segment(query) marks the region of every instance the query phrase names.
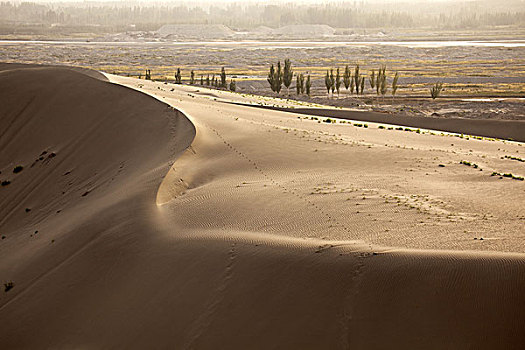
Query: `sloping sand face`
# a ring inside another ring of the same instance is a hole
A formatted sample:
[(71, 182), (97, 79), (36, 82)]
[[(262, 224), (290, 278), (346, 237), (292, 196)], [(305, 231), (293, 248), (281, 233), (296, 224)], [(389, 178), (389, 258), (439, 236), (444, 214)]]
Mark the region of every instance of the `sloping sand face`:
[[(0, 343), (9, 348), (150, 348), (212, 349), (221, 348), (300, 349), (393, 348), (520, 348), (525, 342), (525, 262), (522, 243), (523, 182), (491, 177), (485, 169), (502, 167), (518, 174), (521, 164), (501, 159), (500, 154), (519, 154), (519, 144), (403, 132), (321, 123), (285, 113), (219, 103), (213, 98), (246, 102), (249, 97), (114, 77), (110, 79), (152, 95), (182, 110), (190, 119), (146, 95), (74, 72), (57, 69), (25, 69), (0, 73), (1, 92), (11, 91), (6, 103), (2, 103), (1, 177), (12, 181), (1, 189), (2, 230), (8, 236), (0, 242), (0, 279), (15, 282), (14, 288), (0, 295)], [(458, 163), (465, 157), (486, 168), (482, 171)], [(21, 172), (12, 174), (15, 164), (25, 165)], [(36, 161), (44, 151), (55, 156)], [(498, 197), (506, 206), (493, 206)]]

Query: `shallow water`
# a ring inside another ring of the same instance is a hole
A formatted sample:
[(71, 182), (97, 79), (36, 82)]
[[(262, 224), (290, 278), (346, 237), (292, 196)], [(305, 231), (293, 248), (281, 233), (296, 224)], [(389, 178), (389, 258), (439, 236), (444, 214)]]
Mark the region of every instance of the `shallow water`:
[(199, 46), (222, 47), (231, 47), (276, 48), (291, 48), (302, 49), (330, 47), (359, 46), (395, 46), (417, 48), (458, 47), (501, 47), (514, 48), (525, 47), (525, 41), (519, 40), (477, 41), (194, 41), (172, 42), (112, 42), (78, 41), (42, 41), (30, 40), (26, 41), (22, 40), (0, 40), (0, 45), (15, 45), (34, 44), (57, 45), (99, 45), (122, 46), (147, 45), (180, 46)]

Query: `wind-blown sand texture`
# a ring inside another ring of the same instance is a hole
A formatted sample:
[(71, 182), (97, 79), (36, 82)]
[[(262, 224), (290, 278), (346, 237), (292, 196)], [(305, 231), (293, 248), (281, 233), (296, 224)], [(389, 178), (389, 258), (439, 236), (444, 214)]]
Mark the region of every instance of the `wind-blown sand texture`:
[[(525, 343), (525, 282), (524, 181), (490, 176), (493, 171), (525, 175), (525, 164), (503, 156), (524, 157), (521, 143), (469, 139), (384, 129), (370, 123), (366, 129), (346, 123), (328, 124), (288, 113), (218, 102), (223, 101), (252, 103), (258, 99), (224, 92), (109, 76), (111, 83), (69, 69), (55, 68), (4, 69), (0, 74), (0, 179), (12, 182), (0, 188), (0, 272), (0, 281), (14, 281), (14, 289), (0, 293), (0, 345), (7, 348), (335, 349), (429, 348), (520, 349)], [(477, 167), (459, 164), (464, 159)], [(17, 164), (25, 168), (14, 175)], [(153, 95), (156, 99), (121, 85)]]

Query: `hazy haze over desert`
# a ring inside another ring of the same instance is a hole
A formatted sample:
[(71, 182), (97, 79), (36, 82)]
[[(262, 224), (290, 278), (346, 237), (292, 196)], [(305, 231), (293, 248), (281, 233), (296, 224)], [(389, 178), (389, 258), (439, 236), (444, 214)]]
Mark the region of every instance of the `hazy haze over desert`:
[(105, 348), (212, 349), (524, 349), (525, 343), (525, 4), (522, 0), (428, 1), (173, 1), (1, 1), (0, 5), (0, 347), (8, 349)]

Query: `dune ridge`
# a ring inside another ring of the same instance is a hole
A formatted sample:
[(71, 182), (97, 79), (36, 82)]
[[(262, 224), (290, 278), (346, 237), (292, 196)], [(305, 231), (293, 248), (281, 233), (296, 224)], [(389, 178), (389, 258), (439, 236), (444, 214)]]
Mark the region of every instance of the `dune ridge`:
[(517, 120), (484, 120), (457, 118), (444, 118), (428, 116), (404, 116), (367, 111), (363, 111), (345, 110), (333, 108), (328, 109), (318, 108), (294, 108), (271, 106), (256, 104), (242, 104), (248, 106), (306, 115), (368, 122), (372, 122), (413, 127), (469, 135), (518, 141), (525, 142), (525, 121)]
[[(54, 68), (33, 68), (0, 72), (0, 89), (11, 92), (1, 109), (2, 141), (0, 176), (12, 178), (1, 199), (2, 217), (8, 213), (0, 228), (8, 237), (0, 243), (0, 280), (13, 280), (16, 287), (0, 296), (0, 343), (10, 348), (146, 348), (212, 349), (217, 348), (303, 349), (336, 348), (521, 348), (525, 341), (522, 330), (525, 324), (525, 261), (523, 253), (466, 251), (441, 243), (441, 250), (396, 248), (372, 243), (374, 238), (357, 217), (339, 213), (339, 199), (305, 192), (308, 182), (331, 178), (318, 167), (346, 173), (347, 167), (337, 168), (348, 145), (315, 142), (322, 155), (309, 163), (300, 157), (309, 143), (286, 135), (280, 123), (290, 123), (282, 114), (251, 114), (246, 107), (221, 108), (208, 97), (198, 98), (194, 88), (166, 87), (161, 84), (109, 76), (109, 80), (144, 92), (179, 109), (182, 113), (144, 94), (71, 71)], [(14, 164), (29, 164), (45, 150), (56, 155), (28, 166), (18, 175), (9, 174)], [(352, 148), (354, 157), (367, 157), (369, 138)], [(519, 184), (510, 182), (499, 185), (520, 190)], [(307, 168), (314, 177), (300, 175)]]

